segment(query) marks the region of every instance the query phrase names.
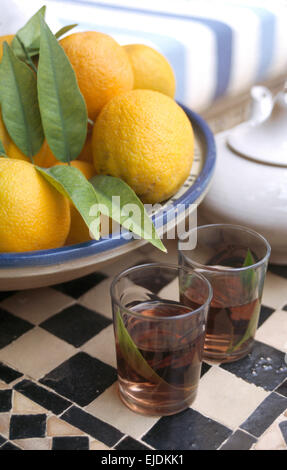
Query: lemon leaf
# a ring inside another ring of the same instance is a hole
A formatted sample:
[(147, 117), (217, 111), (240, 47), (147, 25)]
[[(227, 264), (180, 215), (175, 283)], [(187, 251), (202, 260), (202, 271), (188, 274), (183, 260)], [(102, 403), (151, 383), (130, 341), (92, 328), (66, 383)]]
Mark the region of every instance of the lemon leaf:
[(38, 153), (42, 145), (44, 137), (39, 109), (37, 93), (37, 83), (35, 73), (23, 62), (16, 57), (11, 47), (4, 41), (3, 50), (3, 57), (0, 66), (0, 81), (1, 85), (0, 92), (0, 97), (2, 112), (2, 117), (8, 132), (13, 141), (26, 156), (31, 157)]
[(66, 33), (75, 27), (79, 25), (77, 24), (72, 24), (70, 25), (69, 25), (62, 27), (59, 31), (55, 33), (55, 37), (58, 39)]
[(229, 353), (234, 352), (240, 348), (242, 344), (243, 344), (251, 338), (254, 337), (257, 327), (260, 311), (260, 303), (261, 302), (257, 301), (257, 304), (252, 315), (250, 319), (246, 330), (245, 333), (239, 342), (235, 345), (230, 347), (227, 352)]
[(39, 53), (40, 41), (40, 16), (44, 18), (46, 10), (46, 6), (42, 6), (28, 21), (16, 34), (11, 44), (14, 52), (18, 58), (22, 60), (26, 60), (26, 54), (23, 46), (31, 56), (35, 55)]
[(43, 18), (40, 18), (41, 27), (40, 42), (40, 52), (38, 68), (38, 95), (41, 115), (45, 136), (50, 148), (57, 159), (64, 162), (68, 162), (77, 158), (81, 151), (85, 142), (87, 131), (87, 111), (85, 102), (78, 85), (75, 73), (63, 49), (45, 22)]
[(91, 207), (98, 203), (97, 195), (93, 187), (81, 172), (81, 171), (74, 167), (62, 165), (58, 165), (47, 169), (36, 167), (37, 170), (60, 192), (69, 198), (80, 213), (94, 238), (98, 240), (100, 236), (99, 232), (100, 226), (100, 213), (95, 216), (90, 216), (90, 211)]
[(116, 322), (118, 341), (121, 353), (124, 359), (134, 371), (140, 375), (147, 380), (149, 380), (157, 384), (167, 384), (167, 382), (158, 375), (149, 365), (137, 347), (126, 328), (120, 312), (121, 311), (116, 311)]
[(1, 140), (0, 138), (0, 157), (10, 158), (6, 155), (6, 152), (2, 141)]
[(115, 177), (103, 175), (92, 177), (91, 182), (95, 189), (99, 203), (108, 208), (108, 216), (139, 237), (147, 240), (156, 247), (162, 251), (166, 252), (167, 251), (156, 231), (155, 227), (151, 219), (147, 213), (144, 206), (131, 187), (122, 180)]

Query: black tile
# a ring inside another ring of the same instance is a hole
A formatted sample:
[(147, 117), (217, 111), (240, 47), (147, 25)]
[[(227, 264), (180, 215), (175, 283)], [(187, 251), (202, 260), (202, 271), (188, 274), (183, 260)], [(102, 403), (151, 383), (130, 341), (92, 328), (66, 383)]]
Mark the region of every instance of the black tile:
[(55, 315), (43, 322), (40, 326), (56, 336), (77, 347), (79, 347), (101, 331), (104, 328), (111, 324), (112, 321), (103, 316), (80, 305), (76, 304)]
[(269, 265), (268, 267), (268, 271), (273, 272), (271, 273), (276, 274), (281, 277), (287, 278), (287, 266), (275, 265)]
[(195, 410), (189, 409), (175, 415), (161, 418), (142, 439), (153, 447), (159, 450), (215, 450), (225, 441), (232, 432), (231, 430), (215, 421), (204, 416)]
[(286, 445), (287, 443), (287, 420), (284, 421), (280, 423), (279, 422), (279, 427), (284, 438)]
[(52, 441), (52, 450), (89, 450), (89, 439), (87, 436), (71, 437), (63, 436), (65, 437), (54, 437)]
[(275, 391), (280, 394), (286, 397), (287, 397), (287, 378)]
[(232, 363), (222, 364), (219, 366), (250, 383), (260, 386), (266, 390), (272, 391), (285, 379), (287, 372), (287, 365), (284, 359), (284, 353), (265, 344), (255, 341), (253, 349), (246, 357), (238, 361)]
[(6, 443), (6, 439), (1, 435), (0, 436), (0, 447), (5, 441)]
[(71, 281), (54, 286), (52, 287), (74, 298), (78, 298), (101, 282), (107, 277), (104, 273), (96, 272), (81, 278)]
[(220, 450), (249, 450), (254, 443), (258, 441), (257, 440), (256, 438), (250, 435), (239, 429), (239, 430), (235, 431), (220, 448)]
[(12, 398), (12, 390), (0, 390), (0, 413), (10, 411), (10, 410), (12, 406), (11, 400)]
[(242, 429), (259, 438), (263, 433), (287, 407), (287, 398), (277, 394), (278, 393), (273, 392), (263, 401), (249, 417), (240, 427)]
[(33, 325), (28, 322), (17, 317), (0, 308), (0, 349), (6, 346), (26, 332), (33, 328)]
[(259, 319), (258, 324), (258, 328), (266, 321), (275, 310), (275, 309), (262, 305), (261, 306), (261, 307)]
[[(163, 288), (168, 284), (173, 281), (177, 274), (172, 272), (163, 271), (160, 276), (151, 274), (147, 277), (143, 277), (142, 272), (139, 272), (138, 277), (136, 280), (136, 284), (149, 290), (156, 294)], [(154, 263), (155, 261), (151, 259), (143, 259), (132, 266), (138, 266), (143, 264)]]
[(201, 378), (211, 367), (212, 366), (204, 362), (202, 362), (201, 374)]
[(22, 450), (19, 447), (14, 444), (10, 442), (6, 442), (3, 446), (0, 447), (0, 451), (1, 450), (5, 451), (4, 450), (8, 451), (15, 450)]
[(150, 450), (150, 448), (146, 446), (142, 443), (134, 439), (129, 436), (127, 436), (118, 444), (115, 447), (115, 449), (120, 450)]
[(38, 438), (45, 437), (46, 427), (46, 414), (39, 414), (37, 415), (12, 415), (10, 421), (10, 439), (13, 440), (17, 439), (34, 438)]
[(81, 406), (86, 406), (106, 389), (114, 383), (117, 378), (116, 370), (112, 367), (82, 352), (77, 354), (68, 360), (46, 375), (40, 382), (56, 391), (60, 394)]
[(61, 418), (62, 419), (69, 423), (93, 437), (99, 440), (105, 444), (110, 447), (116, 444), (123, 436), (121, 432), (112, 426), (85, 412), (77, 407), (73, 406), (62, 415)]
[(0, 362), (0, 380), (1, 380), (8, 384), (12, 382), (23, 375), (23, 374), (20, 373), (16, 371), (11, 368)]
[(16, 384), (15, 389), (16, 390), (43, 407), (57, 415), (61, 413), (71, 405), (71, 402), (63, 398), (58, 395), (39, 386), (28, 380), (24, 380)]

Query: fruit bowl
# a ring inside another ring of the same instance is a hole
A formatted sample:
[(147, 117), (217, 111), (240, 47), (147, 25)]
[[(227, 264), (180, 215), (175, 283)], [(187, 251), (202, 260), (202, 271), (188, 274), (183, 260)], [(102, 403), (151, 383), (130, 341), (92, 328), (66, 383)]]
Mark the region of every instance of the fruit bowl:
[[(20, 290), (47, 286), (71, 280), (90, 273), (112, 261), (145, 244), (146, 240), (127, 240), (123, 233), (119, 235), (115, 234), (111, 237), (70, 246), (66, 246), (56, 249), (45, 250), (21, 253), (0, 253), (0, 291), (7, 290)], [(194, 161), (190, 175), (177, 193), (162, 205), (161, 209), (154, 213), (152, 217), (157, 229), (164, 233), (171, 229), (189, 214), (183, 210), (181, 215), (175, 217), (174, 208), (180, 204), (186, 206), (190, 204), (189, 211), (194, 211), (194, 204), (199, 204), (207, 193), (213, 173), (215, 165), (216, 154), (214, 137), (205, 121), (197, 114), (181, 105), (193, 125), (195, 137), (195, 154)], [(165, 217), (162, 217), (162, 211), (165, 211)], [(168, 216), (173, 213), (173, 217)]]

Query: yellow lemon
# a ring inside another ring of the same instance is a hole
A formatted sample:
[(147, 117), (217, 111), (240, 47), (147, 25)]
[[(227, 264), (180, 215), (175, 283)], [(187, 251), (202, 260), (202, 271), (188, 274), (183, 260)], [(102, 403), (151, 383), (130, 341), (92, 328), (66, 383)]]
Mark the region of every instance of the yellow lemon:
[(134, 89), (149, 89), (161, 92), (173, 98), (175, 94), (176, 83), (173, 69), (165, 57), (160, 53), (151, 47), (141, 44), (132, 44), (124, 46), (124, 48), (128, 55), (131, 62), (134, 74)]
[(42, 177), (32, 164), (24, 161), (4, 158), (0, 158), (0, 252), (22, 252), (56, 248), (64, 245), (70, 228), (70, 209), (68, 200), (62, 195), (49, 183)]
[[(89, 230), (81, 215), (71, 202), (71, 225), (69, 233), (66, 241), (66, 245), (71, 245), (80, 243), (91, 240), (91, 238), (89, 234)], [(71, 162), (71, 166), (78, 168), (84, 175), (88, 180), (92, 178), (95, 174), (94, 166), (90, 163), (83, 161), (76, 160)], [(57, 163), (57, 165), (66, 165), (68, 164), (62, 163)]]
[(97, 174), (105, 174), (121, 178), (128, 183), (145, 203), (154, 203), (163, 201), (170, 197), (178, 190), (190, 173), (194, 152), (194, 138), (192, 126), (187, 116), (174, 100), (167, 96), (158, 92), (149, 90), (133, 90), (112, 99), (103, 109), (95, 123), (93, 131), (93, 149), (94, 163)]
[[(33, 157), (33, 162), (37, 165), (44, 168), (48, 168), (59, 162), (53, 154), (46, 140), (45, 140), (38, 154)], [(16, 159), (23, 160), (27, 162), (31, 162), (30, 158), (24, 155), (11, 139), (6, 147), (7, 155), (12, 159)]]
[(10, 34), (12, 35), (8, 35), (0, 36), (0, 62), (1, 62), (3, 54), (3, 44), (5, 41), (10, 45), (14, 37), (14, 35)]
[(89, 118), (94, 120), (104, 105), (114, 96), (118, 94), (133, 89), (133, 73), (130, 61), (125, 51), (113, 38), (106, 34), (94, 31), (83, 32), (75, 33), (65, 37), (60, 42), (71, 63), (76, 75), (79, 87), (85, 99), (88, 111)]

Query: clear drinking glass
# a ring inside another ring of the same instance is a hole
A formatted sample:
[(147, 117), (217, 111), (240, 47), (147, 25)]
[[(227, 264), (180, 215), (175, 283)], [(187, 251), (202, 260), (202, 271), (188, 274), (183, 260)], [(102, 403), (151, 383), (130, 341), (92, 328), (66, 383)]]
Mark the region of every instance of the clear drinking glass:
[[(176, 413), (188, 407), (195, 398), (201, 369), (206, 320), (212, 292), (209, 282), (201, 275), (188, 268), (164, 264), (152, 263), (131, 268), (121, 273), (114, 279), (111, 289), (117, 358), (119, 394), (123, 402), (132, 410), (143, 414), (154, 415), (168, 415)], [(201, 292), (201, 300), (196, 308), (184, 305), (180, 299), (190, 287)]]
[[(270, 250), (269, 244), (264, 237), (252, 230), (241, 226), (225, 224), (216, 224), (197, 227), (197, 243), (194, 249), (190, 250), (179, 249), (179, 265), (195, 269), (210, 281), (213, 291), (213, 296), (210, 307), (207, 322), (204, 350), (204, 359), (217, 362), (230, 362), (240, 359), (249, 353), (254, 343), (254, 337), (257, 327), (261, 304), (261, 299)], [(183, 303), (188, 306), (195, 307), (202, 302), (200, 291), (190, 288), (187, 292)]]

